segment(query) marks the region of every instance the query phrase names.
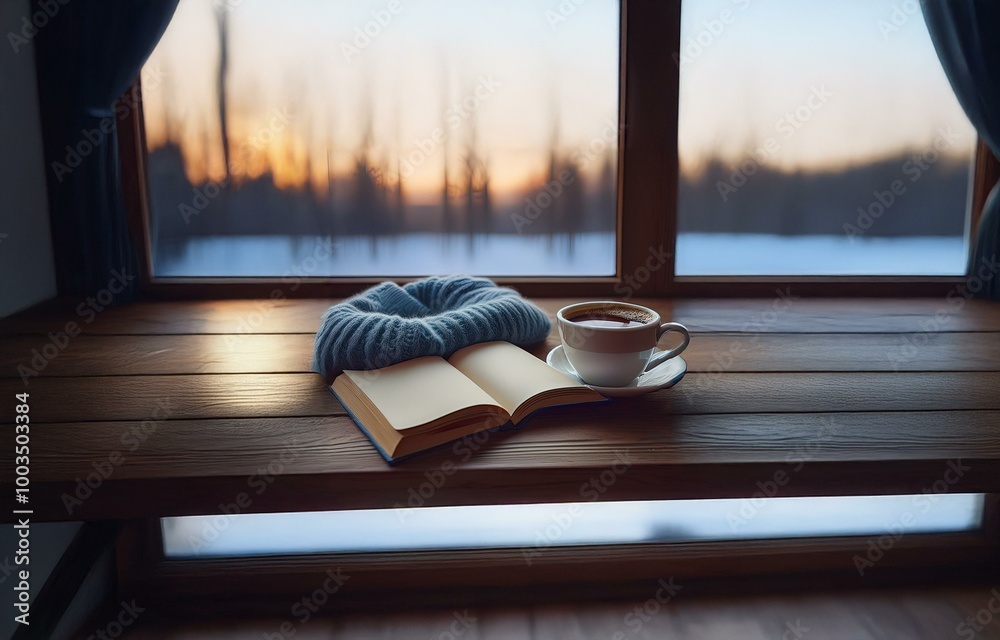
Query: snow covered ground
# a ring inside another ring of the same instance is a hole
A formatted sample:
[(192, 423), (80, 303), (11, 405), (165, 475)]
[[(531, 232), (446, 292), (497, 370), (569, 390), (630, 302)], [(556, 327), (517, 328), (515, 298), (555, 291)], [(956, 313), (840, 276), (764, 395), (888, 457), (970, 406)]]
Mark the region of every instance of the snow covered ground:
[[(295, 275), (304, 276), (414, 276), (455, 273), (504, 276), (600, 276), (614, 273), (614, 236), (609, 233), (586, 233), (574, 237), (562, 236), (503, 235), (451, 236), (424, 234), (377, 238), (349, 237), (332, 239), (332, 250), (326, 239), (273, 236), (225, 236), (192, 238), (158, 252), (155, 272), (160, 276), (224, 276), (235, 277)], [(835, 236), (782, 236), (751, 234), (685, 234), (679, 234), (676, 254), (678, 275), (962, 275), (967, 255), (965, 239), (956, 237), (878, 238)]]

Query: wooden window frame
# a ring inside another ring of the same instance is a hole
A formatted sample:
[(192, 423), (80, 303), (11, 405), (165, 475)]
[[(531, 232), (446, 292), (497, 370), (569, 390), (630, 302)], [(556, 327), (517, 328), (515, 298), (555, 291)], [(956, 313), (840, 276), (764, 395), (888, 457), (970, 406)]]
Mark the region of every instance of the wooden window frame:
[[(661, 248), (674, 257), (677, 231), (679, 67), (672, 58), (680, 46), (681, 0), (622, 0), (621, 23), (619, 158), (618, 162), (616, 276), (604, 277), (496, 277), (498, 284), (513, 286), (528, 296), (588, 296), (621, 297), (627, 292), (644, 297), (696, 297), (772, 296), (776, 289), (793, 288), (798, 295), (846, 296), (917, 296), (943, 295), (964, 280), (965, 276), (676, 276), (674, 260), (654, 271), (637, 292), (628, 287), (625, 278), (641, 271), (651, 248)], [(281, 278), (170, 278), (153, 276), (151, 257), (145, 136), (139, 80), (128, 92), (140, 97), (120, 127), (119, 144), (123, 183), (130, 228), (139, 254), (143, 292), (152, 298), (268, 297), (278, 286), (287, 297), (342, 297), (387, 279), (404, 282), (414, 278), (352, 277), (303, 278), (294, 291), (282, 286)], [(1000, 175), (1000, 163), (981, 140), (977, 149), (967, 218), (973, 243), (984, 201)]]
[(171, 611), (172, 616), (229, 615), (286, 615), (291, 604), (323, 583), (330, 569), (350, 577), (349, 587), (330, 601), (334, 610), (379, 610), (387, 600), (405, 592), (407, 607), (445, 607), (535, 603), (601, 599), (644, 600), (661, 578), (684, 586), (685, 597), (701, 594), (715, 595), (766, 590), (806, 590), (920, 584), (984, 583), (994, 577), (1000, 560), (1000, 538), (997, 533), (997, 494), (986, 494), (982, 529), (960, 532), (908, 534), (900, 538), (870, 572), (859, 573), (856, 563), (873, 535), (590, 545), (557, 545), (534, 549), (530, 565), (521, 548), (481, 548), (352, 553), (325, 553), (217, 558), (167, 558), (164, 554), (160, 519), (127, 520), (117, 550), (119, 595)]

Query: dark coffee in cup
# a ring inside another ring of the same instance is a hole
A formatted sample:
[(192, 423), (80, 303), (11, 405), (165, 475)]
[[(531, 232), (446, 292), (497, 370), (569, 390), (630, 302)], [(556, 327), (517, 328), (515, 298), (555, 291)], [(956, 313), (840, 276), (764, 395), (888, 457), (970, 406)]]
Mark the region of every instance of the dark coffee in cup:
[[(593, 301), (566, 306), (557, 313), (557, 323), (565, 355), (579, 377), (588, 384), (611, 387), (627, 385), (646, 370), (680, 354), (688, 345), (690, 338), (686, 328), (675, 322), (662, 323), (659, 314), (654, 310), (635, 304), (613, 301)], [(668, 331), (682, 334), (682, 342), (671, 349), (654, 353), (659, 339)]]
[(654, 321), (654, 316), (636, 309), (621, 307), (607, 307), (609, 308), (586, 309), (566, 319), (572, 323), (584, 326), (606, 328), (618, 328), (637, 327), (648, 324)]

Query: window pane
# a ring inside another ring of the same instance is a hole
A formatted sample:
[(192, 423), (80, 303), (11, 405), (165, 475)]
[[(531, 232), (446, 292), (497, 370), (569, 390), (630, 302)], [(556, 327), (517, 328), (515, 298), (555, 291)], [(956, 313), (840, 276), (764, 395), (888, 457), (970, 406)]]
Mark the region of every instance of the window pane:
[(967, 253), (967, 200), (976, 134), (957, 103), (937, 59), (918, 2), (891, 0), (768, 0), (684, 0), (682, 15), (679, 145), (680, 165), (677, 273), (681, 275), (952, 275), (964, 273)]
[[(983, 494), (936, 494), (932, 495), (694, 500), (408, 508), (300, 513), (173, 517), (161, 519), (166, 557), (210, 557), (337, 552), (366, 552), (426, 549), (521, 547), (528, 553), (533, 547), (596, 544), (621, 544), (825, 536), (871, 536), (969, 531), (979, 529), (982, 521)], [(861, 540), (858, 550), (864, 554), (865, 546)]]
[(354, 0), (350, 1), (182, 0), (172, 22), (146, 66), (143, 85), (154, 273), (159, 276), (422, 275), (457, 272), (487, 275), (612, 275), (615, 262), (620, 7), (618, 0), (591, 0), (563, 13), (543, 0)]

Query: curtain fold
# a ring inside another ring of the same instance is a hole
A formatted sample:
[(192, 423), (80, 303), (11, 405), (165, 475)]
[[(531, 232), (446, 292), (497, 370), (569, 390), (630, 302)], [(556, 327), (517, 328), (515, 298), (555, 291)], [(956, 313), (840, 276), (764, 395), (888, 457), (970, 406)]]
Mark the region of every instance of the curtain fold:
[[(959, 102), (980, 136), (996, 155), (1000, 156), (1000, 3), (996, 0), (923, 0), (923, 13), (938, 56)], [(977, 296), (1000, 299), (1000, 274), (998, 270), (1000, 255), (1000, 185), (995, 185), (985, 203), (969, 264), (970, 292)], [(971, 281), (975, 278), (981, 281), (984, 286), (972, 292)]]
[(115, 100), (129, 88), (164, 31), (179, 0), (36, 0), (32, 6), (33, 13), (42, 12), (49, 18), (35, 36), (35, 57), (41, 110), (49, 204), (59, 294), (63, 296), (96, 296), (110, 305), (135, 297), (140, 279), (138, 260), (127, 227), (122, 196), (117, 144), (117, 128), (126, 114), (137, 105), (134, 95), (116, 105)]

